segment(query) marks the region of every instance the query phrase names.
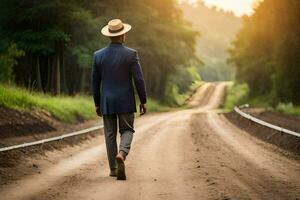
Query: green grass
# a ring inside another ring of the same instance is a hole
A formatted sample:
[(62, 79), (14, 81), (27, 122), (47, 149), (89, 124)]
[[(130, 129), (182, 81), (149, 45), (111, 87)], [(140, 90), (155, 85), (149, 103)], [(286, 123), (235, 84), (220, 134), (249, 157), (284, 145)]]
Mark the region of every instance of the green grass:
[[(41, 111), (49, 113), (56, 118), (63, 122), (69, 123), (74, 122), (79, 118), (86, 119), (91, 119), (96, 117), (94, 105), (92, 97), (84, 96), (76, 95), (78, 96), (53, 96), (41, 93), (31, 91), (21, 88), (13, 86), (5, 85), (0, 85), (0, 106), (19, 110), (28, 111)], [(147, 107), (149, 113), (156, 112), (165, 112), (173, 110), (176, 110), (187, 107), (183, 105), (171, 106), (162, 103), (151, 98), (148, 98)], [(175, 98), (177, 98), (178, 102), (183, 102), (189, 94), (186, 94)], [(191, 89), (198, 87), (202, 84), (197, 82)], [(137, 99), (137, 107), (139, 101)], [(139, 108), (136, 109), (139, 111)]]
[[(69, 123), (74, 122), (79, 118), (87, 119), (91, 119), (96, 117), (94, 105), (92, 97), (84, 96), (57, 96), (57, 97), (40, 93), (29, 91), (28, 90), (12, 86), (4, 85), (0, 85), (0, 106), (3, 106), (9, 108), (26, 111), (43, 111), (49, 113), (56, 118), (63, 122)], [(153, 99), (148, 98), (147, 107), (149, 113), (156, 112), (164, 112), (176, 109), (178, 108), (171, 107), (163, 104)], [(138, 101), (137, 99), (137, 106), (139, 106)], [(139, 111), (139, 108), (136, 109)]]
[[(172, 106), (161, 103), (160, 102), (150, 98), (148, 98), (147, 103), (147, 111), (150, 113), (161, 112), (178, 111), (176, 110), (188, 109), (189, 107), (189, 106), (184, 104), (175, 106), (173, 104)], [(139, 108), (136, 109), (139, 111)]]
[(169, 105), (170, 108), (186, 108), (188, 107), (185, 103), (189, 96), (190, 97), (196, 90), (196, 89), (200, 87), (205, 82), (201, 81), (196, 81), (192, 83), (189, 88), (185, 93), (181, 94), (178, 90), (179, 90), (178, 86), (174, 85), (168, 96), (168, 100), (165, 100), (165, 104), (168, 105)]
[(55, 117), (64, 122), (74, 122), (79, 117), (85, 119), (90, 119), (95, 117), (95, 113), (93, 101), (91, 97), (83, 96), (75, 96), (71, 97), (65, 96), (54, 97), (52, 96), (34, 92), (12, 86), (0, 85), (0, 106), (27, 111), (35, 110), (40, 111), (42, 110), (48, 112)]
[[(153, 99), (149, 98), (148, 98), (146, 106), (147, 106), (148, 113), (149, 112), (166, 112), (171, 110), (172, 108), (172, 107), (165, 105), (164, 105), (161, 103)], [(139, 111), (138, 108), (137, 110)]]
[(288, 104), (283, 103), (279, 103), (276, 107), (276, 111), (277, 111), (288, 114), (298, 116), (300, 116), (300, 106), (295, 106), (291, 103), (286, 103)]
[(228, 86), (226, 90), (226, 96), (225, 101), (222, 107), (224, 108), (222, 109), (226, 112), (232, 111), (235, 106), (240, 105), (247, 103), (249, 90), (247, 84), (232, 84)]
[[(170, 100), (165, 100), (164, 102), (160, 102), (154, 99), (150, 98), (148, 98), (147, 103), (147, 108), (149, 112), (165, 112), (172, 111), (189, 108), (189, 106), (185, 104), (186, 99), (195, 92), (196, 89), (201, 86), (204, 82), (200, 81), (196, 81), (190, 86), (189, 91), (183, 94), (179, 94), (178, 92), (178, 88), (176, 86), (172, 88), (172, 91), (170, 96)], [(137, 97), (137, 101), (138, 103), (138, 99)]]
[(261, 96), (249, 98), (249, 88), (247, 84), (245, 83), (242, 84), (234, 83), (227, 87), (225, 101), (223, 105), (223, 111), (228, 112), (232, 111), (235, 106), (243, 105), (244, 104), (248, 104), (252, 107), (266, 108), (272, 110), (271, 102), (271, 98), (270, 95)]
[[(229, 112), (233, 110), (234, 106), (242, 105), (247, 103), (248, 104), (252, 107), (266, 108), (266, 109), (275, 111), (287, 114), (296, 116), (300, 116), (300, 106), (296, 106), (291, 103), (280, 103), (276, 104), (272, 102), (274, 101), (272, 98), (271, 94), (269, 95), (260, 96), (251, 98), (250, 99), (248, 95), (249, 93), (249, 89), (247, 85), (248, 84), (240, 84), (234, 83), (236, 84), (233, 84), (227, 88), (225, 101), (223, 105), (223, 108), (224, 112)], [(273, 105), (278, 105), (276, 106), (272, 106), (273, 103)]]
[(253, 107), (263, 108), (272, 109), (270, 110), (274, 109), (272, 107), (272, 100), (270, 95), (265, 95), (263, 96), (259, 96), (251, 98), (250, 98), (246, 101)]

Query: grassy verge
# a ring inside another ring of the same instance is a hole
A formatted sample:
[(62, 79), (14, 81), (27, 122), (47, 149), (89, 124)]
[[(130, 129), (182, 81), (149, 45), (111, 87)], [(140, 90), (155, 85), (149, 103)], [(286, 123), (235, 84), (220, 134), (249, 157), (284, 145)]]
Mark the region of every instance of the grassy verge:
[(280, 103), (276, 106), (276, 110), (283, 113), (292, 115), (296, 116), (300, 116), (300, 106), (295, 106), (291, 103), (286, 104), (282, 103)]
[(199, 81), (195, 81), (190, 87), (188, 91), (187, 92), (183, 94), (179, 94), (178, 92), (178, 88), (176, 87), (172, 88), (173, 90), (171, 93), (169, 102), (167, 99), (165, 103), (162, 103), (153, 99), (149, 98), (148, 97), (147, 107), (150, 112), (164, 112), (177, 110), (182, 109), (189, 108), (189, 106), (185, 104), (185, 103), (188, 98), (189, 97), (195, 93), (195, 91), (205, 82)]
[[(49, 113), (58, 119), (63, 122), (69, 123), (74, 122), (79, 118), (88, 119), (92, 119), (96, 117), (95, 112), (94, 105), (92, 97), (84, 96), (58, 96), (56, 97), (40, 93), (29, 91), (28, 90), (12, 86), (0, 85), (0, 105), (9, 108), (16, 109), (26, 111), (44, 111)], [(176, 108), (163, 104), (153, 99), (149, 98), (147, 104), (148, 112), (164, 112), (172, 110)]]
[[(84, 119), (91, 119), (96, 117), (95, 112), (94, 105), (92, 97), (84, 96), (53, 96), (45, 94), (39, 93), (16, 87), (12, 86), (4, 85), (0, 85), (0, 106), (15, 109), (26, 111), (44, 111), (49, 113), (61, 121), (69, 123), (74, 122), (79, 118)], [(160, 102), (153, 99), (149, 98), (147, 103), (147, 107), (149, 112), (164, 112), (186, 107), (181, 104), (176, 106), (171, 106), (163, 104)], [(189, 94), (185, 94), (177, 97), (178, 102), (182, 102), (186, 99)], [(195, 85), (191, 86), (191, 90), (196, 88), (200, 86), (200, 83), (195, 83)]]
[(258, 107), (283, 113), (296, 116), (300, 116), (300, 106), (296, 106), (291, 103), (278, 103), (276, 107), (272, 106), (272, 99), (269, 95), (264, 96), (260, 96), (253, 98), (249, 98), (249, 89), (247, 85), (248, 84), (237, 84), (235, 83), (227, 88), (225, 101), (223, 105), (223, 109), (225, 112), (229, 112), (233, 110), (234, 106), (246, 104), (250, 104), (251, 107)]
[(240, 105), (246, 103), (247, 103), (249, 90), (247, 84), (232, 84), (228, 86), (226, 90), (226, 96), (225, 101), (222, 107), (225, 112), (229, 112), (233, 110), (233, 109), (236, 105)]
[(223, 111), (228, 112), (232, 111), (235, 106), (243, 105), (244, 104), (248, 104), (252, 107), (257, 107), (262, 108), (273, 109), (271, 105), (271, 97), (266, 95), (267, 96), (260, 96), (253, 98), (249, 98), (249, 88), (247, 84), (246, 83), (240, 84), (234, 83), (227, 88), (225, 101), (223, 105)]
[(71, 97), (63, 96), (55, 97), (39, 93), (33, 92), (23, 89), (11, 86), (0, 85), (0, 106), (27, 111), (38, 110), (36, 111), (42, 110), (48, 112), (52, 115), (64, 122), (74, 122), (78, 117), (86, 119), (90, 119), (95, 117), (94, 105), (91, 97), (81, 96), (75, 96)]
[[(153, 99), (149, 98), (148, 97), (147, 104), (147, 108), (149, 112), (166, 112), (172, 110), (173, 108), (167, 105), (165, 105)], [(137, 108), (138, 112), (139, 111), (138, 109), (140, 108)]]
[(177, 85), (175, 85), (171, 86), (169, 91), (167, 93), (167, 97), (165, 101), (165, 105), (171, 105), (169, 106), (174, 108), (176, 107), (180, 107), (184, 108), (188, 106), (185, 105), (186, 100), (192, 95), (195, 93), (196, 89), (200, 87), (204, 82), (202, 81), (196, 81), (190, 85), (188, 90), (184, 93), (179, 93), (179, 89)]

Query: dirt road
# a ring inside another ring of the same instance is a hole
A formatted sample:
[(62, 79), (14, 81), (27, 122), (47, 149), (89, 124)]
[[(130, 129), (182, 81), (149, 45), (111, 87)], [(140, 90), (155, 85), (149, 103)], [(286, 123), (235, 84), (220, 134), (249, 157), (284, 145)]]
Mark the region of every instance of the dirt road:
[(113, 200), (122, 199), (131, 200), (140, 199), (144, 200), (151, 199), (182, 199), (186, 200), (217, 199), (223, 200), (228, 199), (264, 199), (293, 200), (300, 199), (300, 161), (288, 159), (281, 154), (272, 146), (264, 143), (235, 127), (222, 116), (213, 110), (222, 102), (225, 85), (224, 83), (208, 83), (199, 89), (191, 101), (191, 105), (199, 107), (193, 109), (150, 115), (137, 119), (135, 137), (131, 153), (126, 162), (128, 181), (118, 181), (108, 176), (108, 167), (103, 136), (99, 137), (94, 141), (75, 147), (68, 147), (60, 151), (48, 152), (46, 159), (33, 159), (28, 162), (35, 162), (39, 169), (39, 173), (27, 176), (11, 184), (0, 187), (0, 199), (6, 200), (25, 199), (35, 199), (39, 200), (52, 199), (104, 200), (109, 199)]

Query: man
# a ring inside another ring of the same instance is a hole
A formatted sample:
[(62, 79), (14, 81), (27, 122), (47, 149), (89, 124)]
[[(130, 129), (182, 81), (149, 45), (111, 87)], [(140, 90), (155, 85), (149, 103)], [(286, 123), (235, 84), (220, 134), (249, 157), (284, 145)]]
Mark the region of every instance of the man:
[[(146, 105), (147, 100), (144, 80), (137, 53), (136, 51), (124, 46), (125, 38), (125, 33), (131, 30), (131, 26), (118, 19), (110, 20), (108, 24), (102, 28), (101, 33), (105, 36), (110, 37), (111, 42), (109, 46), (95, 52), (93, 60), (92, 79), (93, 95), (96, 108), (96, 112), (98, 116), (103, 116), (104, 131), (108, 158), (110, 169), (110, 176), (117, 176), (117, 180), (126, 180), (125, 167), (124, 162), (128, 154), (130, 149), (134, 131), (134, 112), (136, 112), (136, 106), (133, 82), (136, 88), (140, 101), (140, 114), (142, 115), (146, 113)], [(118, 153), (117, 141), (116, 143), (117, 127), (117, 123), (118, 121), (119, 131), (121, 135), (121, 139)]]

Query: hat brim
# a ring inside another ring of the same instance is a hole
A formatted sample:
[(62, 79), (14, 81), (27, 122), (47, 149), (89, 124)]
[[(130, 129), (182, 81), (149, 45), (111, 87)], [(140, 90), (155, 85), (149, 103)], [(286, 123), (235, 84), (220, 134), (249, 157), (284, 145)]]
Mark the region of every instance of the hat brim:
[(109, 29), (107, 24), (105, 27), (103, 27), (101, 31), (102, 35), (109, 37), (114, 37), (122, 35), (126, 33), (131, 30), (131, 25), (123, 23), (124, 27), (125, 28), (121, 31), (120, 32), (114, 33), (109, 32)]

